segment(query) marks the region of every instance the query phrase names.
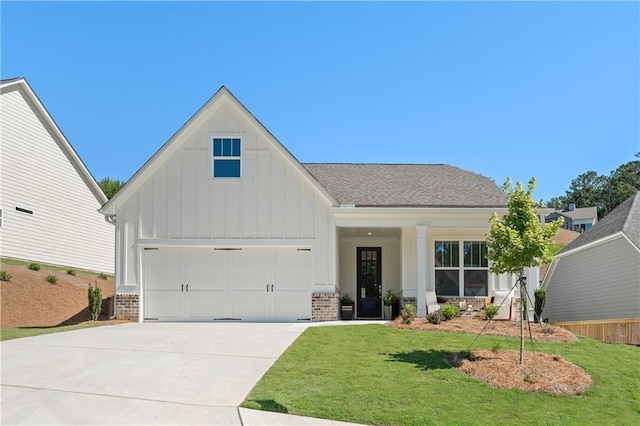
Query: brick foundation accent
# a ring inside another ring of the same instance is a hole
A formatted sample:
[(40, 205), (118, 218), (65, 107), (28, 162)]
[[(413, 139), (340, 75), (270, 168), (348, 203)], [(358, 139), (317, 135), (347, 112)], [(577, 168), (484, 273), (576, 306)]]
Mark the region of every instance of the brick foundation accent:
[(314, 293), (312, 296), (312, 315), (311, 322), (335, 321), (339, 319), (340, 299), (340, 295), (336, 293)]
[(116, 319), (138, 321), (139, 319), (140, 298), (139, 294), (128, 293), (130, 294), (116, 294)]
[(402, 298), (400, 301), (400, 310), (402, 310), (406, 304), (411, 304), (417, 308), (417, 302), (416, 297), (402, 297)]

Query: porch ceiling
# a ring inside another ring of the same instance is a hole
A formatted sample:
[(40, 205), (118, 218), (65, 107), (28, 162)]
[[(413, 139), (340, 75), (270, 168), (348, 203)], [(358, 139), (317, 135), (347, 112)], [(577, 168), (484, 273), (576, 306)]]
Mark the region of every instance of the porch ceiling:
[(380, 237), (384, 237), (401, 238), (401, 228), (387, 228), (365, 227), (338, 227), (338, 233), (340, 237), (367, 237), (371, 238)]

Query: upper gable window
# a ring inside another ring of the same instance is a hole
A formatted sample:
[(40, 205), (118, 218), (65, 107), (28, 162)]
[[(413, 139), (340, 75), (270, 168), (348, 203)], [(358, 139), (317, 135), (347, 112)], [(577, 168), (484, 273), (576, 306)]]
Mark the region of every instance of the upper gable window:
[(241, 138), (213, 138), (213, 178), (241, 178)]

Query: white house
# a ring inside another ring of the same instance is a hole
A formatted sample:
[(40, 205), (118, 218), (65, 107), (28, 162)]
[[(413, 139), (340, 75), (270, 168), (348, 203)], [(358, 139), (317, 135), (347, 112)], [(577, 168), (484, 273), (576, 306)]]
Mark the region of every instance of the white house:
[(549, 222), (557, 219), (562, 216), (564, 220), (562, 227), (565, 229), (583, 233), (588, 230), (598, 222), (598, 215), (596, 207), (591, 207), (575, 208), (575, 202), (570, 202), (567, 210), (560, 211), (560, 210), (553, 212), (546, 217)]
[[(425, 292), (430, 289), (443, 296), (484, 296), (511, 288), (512, 277), (490, 275), (484, 251), (491, 212), (506, 213), (506, 200), (503, 192), (488, 178), (449, 165), (393, 164), (301, 164), (225, 87), (221, 88), (101, 209), (106, 216), (116, 222), (116, 311), (119, 317), (135, 318), (141, 321), (168, 320), (212, 321), (219, 320), (282, 321), (338, 319), (338, 295), (348, 293), (356, 300), (356, 318), (382, 318), (381, 296), (390, 289), (405, 302), (417, 303), (419, 315), (425, 316)], [(537, 269), (529, 271), (532, 282), (538, 282)]]
[(0, 81), (1, 96), (0, 101), (0, 256), (5, 257), (66, 266), (74, 268), (112, 273), (114, 269), (114, 226), (98, 211), (107, 199), (96, 182), (25, 79), (18, 78)]
[[(558, 254), (551, 265), (542, 286), (547, 290), (547, 300), (543, 316), (554, 322), (602, 321), (612, 324), (614, 320), (622, 324), (635, 320), (636, 326), (640, 324), (640, 191), (614, 209), (589, 230), (583, 233)], [(640, 332), (635, 338), (634, 344), (640, 344)], [(616, 334), (625, 329), (617, 326)]]

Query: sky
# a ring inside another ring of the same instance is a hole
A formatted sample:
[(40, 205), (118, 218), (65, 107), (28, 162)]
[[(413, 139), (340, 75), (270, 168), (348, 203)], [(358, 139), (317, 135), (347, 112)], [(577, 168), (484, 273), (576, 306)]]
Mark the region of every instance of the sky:
[(565, 194), (576, 177), (590, 169), (606, 176), (640, 152), (640, 2), (228, 2), (102, 2), (0, 2), (0, 74), (3, 79), (24, 76), (95, 178), (128, 179), (224, 84), (300, 162), (415, 163), (448, 164), (479, 173), (501, 185), (508, 178), (525, 183), (536, 177), (535, 198), (545, 200)]

